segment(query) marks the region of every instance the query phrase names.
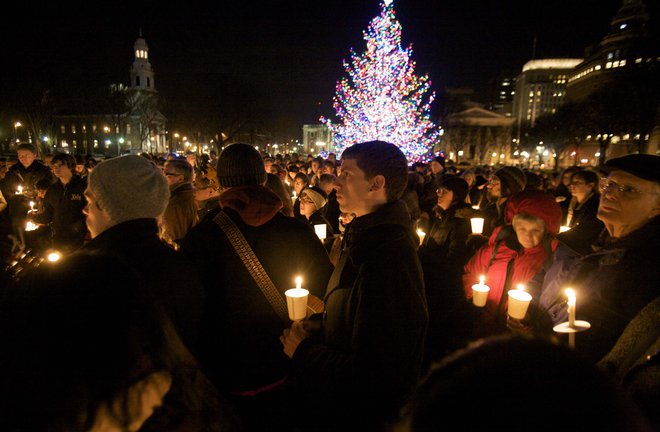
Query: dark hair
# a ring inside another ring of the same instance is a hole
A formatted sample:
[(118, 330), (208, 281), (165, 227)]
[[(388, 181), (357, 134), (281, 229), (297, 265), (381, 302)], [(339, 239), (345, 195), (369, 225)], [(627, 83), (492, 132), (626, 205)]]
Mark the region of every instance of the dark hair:
[(20, 143), (17, 147), (17, 151), (27, 150), (35, 154), (37, 153), (36, 147), (32, 144), (28, 143)]
[(41, 191), (46, 190), (53, 184), (50, 180), (46, 178), (42, 178), (35, 183), (35, 187), (36, 189)]
[(598, 188), (597, 188), (600, 178), (598, 174), (590, 170), (582, 170), (573, 173), (571, 177), (571, 181), (575, 178), (581, 178), (586, 184), (592, 183), (596, 185), (594, 189), (595, 192), (598, 192)]
[(75, 172), (76, 167), (77, 163), (76, 159), (71, 155), (66, 153), (58, 153), (53, 156), (51, 163), (60, 162), (68, 167), (70, 170)]
[[(86, 252), (77, 252), (54, 263), (43, 264), (29, 272), (4, 293), (0, 317), (0, 365), (0, 431), (34, 430), (63, 431), (90, 429), (100, 406), (119, 401), (120, 410), (110, 411), (123, 426), (129, 422), (127, 392), (130, 387), (155, 372), (166, 371), (172, 376), (172, 386), (165, 399), (176, 405), (179, 413), (204, 412), (217, 417), (219, 400), (213, 388), (200, 371), (193, 357), (184, 346), (169, 319), (145, 291), (138, 274), (120, 258)], [(167, 430), (182, 419), (176, 419), (167, 410), (158, 411), (148, 422), (170, 422)]]
[(319, 176), (319, 184), (335, 183), (334, 182), (337, 177), (333, 174), (328, 173), (324, 173)]
[(282, 213), (287, 216), (293, 216), (293, 207), (291, 198), (288, 194), (286, 190), (282, 181), (278, 175), (270, 173), (267, 173), (267, 178), (265, 186), (273, 192), (279, 197), (282, 202), (283, 206), (281, 210)]
[(356, 144), (347, 148), (341, 155), (342, 160), (349, 159), (355, 160), (359, 168), (364, 172), (367, 179), (370, 180), (379, 175), (383, 175), (385, 179), (385, 186), (388, 202), (394, 201), (400, 198), (406, 187), (408, 179), (408, 163), (406, 157), (396, 145), (382, 141), (372, 141), (368, 142)]
[(462, 430), (476, 430), (480, 429), (518, 431), (541, 430), (557, 430), (557, 424), (548, 424), (548, 416), (559, 415), (563, 425), (572, 430), (642, 431), (650, 430), (638, 410), (613, 383), (592, 364), (579, 357), (571, 350), (548, 339), (523, 337), (512, 335), (500, 335), (477, 341), (434, 364), (418, 386), (408, 405), (403, 411), (412, 432), (451, 429), (450, 425), (461, 424)]
[(294, 178), (294, 183), (296, 179), (300, 179), (304, 181), (306, 186), (307, 185), (309, 184), (309, 178), (306, 173), (301, 172), (297, 172)]
[(183, 159), (173, 159), (165, 161), (165, 165), (173, 167), (174, 170), (177, 174), (182, 175), (185, 182), (191, 182), (193, 175), (193, 168), (191, 164), (187, 160)]

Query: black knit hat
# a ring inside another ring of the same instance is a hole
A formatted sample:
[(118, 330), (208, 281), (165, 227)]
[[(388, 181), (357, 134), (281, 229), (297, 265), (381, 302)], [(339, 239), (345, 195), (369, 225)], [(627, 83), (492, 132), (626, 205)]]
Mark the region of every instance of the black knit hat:
[(453, 192), (453, 197), (452, 204), (462, 202), (464, 202), (468, 193), (469, 187), (467, 182), (462, 178), (455, 176), (451, 175), (447, 175), (439, 182), (439, 186)]
[(519, 168), (511, 166), (505, 166), (495, 171), (494, 175), (500, 180), (502, 197), (507, 197), (511, 196), (525, 189), (526, 185), (526, 174)]
[(254, 185), (263, 185), (267, 179), (264, 163), (262, 157), (259, 153), (252, 145), (240, 143), (236, 143), (228, 146), (223, 150), (218, 158), (217, 165), (217, 177), (219, 185), (226, 188), (232, 187)]
[(660, 156), (645, 154), (633, 154), (608, 160), (604, 166), (604, 170), (608, 173), (615, 170), (622, 170), (642, 179), (658, 183), (660, 183)]

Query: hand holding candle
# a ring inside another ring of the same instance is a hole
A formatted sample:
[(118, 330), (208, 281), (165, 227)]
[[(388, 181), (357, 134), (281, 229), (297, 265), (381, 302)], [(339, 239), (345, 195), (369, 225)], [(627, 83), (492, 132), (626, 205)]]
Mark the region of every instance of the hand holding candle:
[(471, 218), (470, 220), (472, 233), (475, 234), (482, 234), (483, 232), (484, 222), (484, 218)]
[(472, 299), (474, 305), (478, 307), (482, 307), (486, 305), (488, 294), (490, 290), (489, 286), (484, 284), (485, 276), (481, 275), (479, 278), (479, 283), (472, 285), (473, 294)]
[(508, 291), (508, 315), (512, 318), (519, 319), (523, 319), (525, 316), (530, 303), (532, 299), (531, 295), (525, 291), (525, 288), (523, 284), (518, 284), (517, 289)]
[(304, 319), (307, 313), (307, 302), (309, 291), (301, 287), (302, 283), (302, 277), (298, 276), (295, 278), (296, 284), (296, 288), (290, 289), (285, 292), (289, 317), (293, 321), (298, 321)]
[(322, 240), (326, 239), (327, 235), (327, 226), (324, 224), (317, 224), (313, 226), (316, 233), (320, 240)]

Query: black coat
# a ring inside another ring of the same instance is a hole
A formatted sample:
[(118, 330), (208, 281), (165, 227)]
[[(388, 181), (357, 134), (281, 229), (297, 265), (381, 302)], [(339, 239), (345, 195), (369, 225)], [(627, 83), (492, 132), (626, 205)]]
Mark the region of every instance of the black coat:
[(137, 219), (124, 222), (109, 228), (87, 243), (82, 249), (113, 254), (123, 259), (139, 273), (148, 290), (167, 312), (179, 334), (190, 350), (195, 353), (203, 315), (204, 293), (199, 277), (191, 263), (182, 255), (163, 243), (158, 236), (158, 227), (155, 219)]
[(85, 217), (82, 211), (86, 205), (84, 194), (87, 184), (85, 180), (75, 174), (66, 186), (59, 180), (49, 187), (44, 198), (43, 212), (32, 218), (37, 222), (43, 224), (50, 223), (54, 248), (71, 251), (81, 247), (87, 235), (87, 228), (85, 222)]
[[(229, 393), (259, 389), (283, 378), (289, 372), (290, 360), (284, 353), (279, 338), (289, 324), (282, 321), (265, 297), (222, 230), (211, 218), (218, 211), (208, 214), (206, 220), (193, 227), (182, 243), (180, 251), (192, 261), (201, 275), (206, 293), (207, 301), (199, 359), (207, 375), (222, 392)], [(302, 275), (303, 287), (322, 299), (332, 267), (327, 254), (315, 233), (301, 221), (283, 215), (276, 210), (271, 219), (258, 226), (247, 225), (238, 212), (225, 206), (223, 209), (235, 223), (248, 242), (275, 286), (283, 295), (286, 290), (295, 287), (295, 276)]]
[(464, 295), (462, 279), (463, 268), (470, 257), (467, 245), (467, 239), (471, 232), (470, 221), (473, 211), (468, 204), (460, 203), (442, 212), (432, 220), (432, 224), (430, 229), (418, 251), (424, 274), (426, 295), (429, 311), (429, 327), (427, 340), (426, 363), (438, 358), (456, 347), (452, 336), (457, 333), (452, 327), (451, 312), (456, 308), (464, 304)]
[(323, 341), (312, 338), (304, 339), (293, 355), (296, 381), (304, 393), (300, 398), (314, 402), (308, 413), (320, 408), (321, 413), (313, 417), (315, 424), (329, 427), (333, 430), (373, 430), (394, 417), (419, 378), (428, 318), (421, 267), (416, 252), (418, 240), (412, 231), (406, 207), (402, 201), (387, 204), (375, 212), (354, 219), (347, 227), (342, 254), (330, 280), (325, 298), (326, 312), (323, 321)]
[(564, 288), (571, 287), (577, 292), (576, 319), (591, 323), (591, 328), (576, 335), (576, 352), (595, 362), (601, 359), (614, 345), (626, 326), (640, 310), (660, 294), (660, 265), (660, 216), (656, 216), (643, 226), (624, 237), (611, 242), (597, 251), (582, 256), (563, 244), (556, 249), (554, 262), (545, 276), (540, 303), (555, 325), (568, 320)]

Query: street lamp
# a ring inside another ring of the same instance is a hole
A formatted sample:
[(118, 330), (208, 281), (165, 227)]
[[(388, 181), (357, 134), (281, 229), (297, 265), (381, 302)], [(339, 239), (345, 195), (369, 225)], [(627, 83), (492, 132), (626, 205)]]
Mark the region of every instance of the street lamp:
[(19, 143), (20, 141), (18, 138), (18, 134), (17, 129), (22, 126), (22, 123), (18, 121), (14, 123), (14, 141), (15, 143)]

